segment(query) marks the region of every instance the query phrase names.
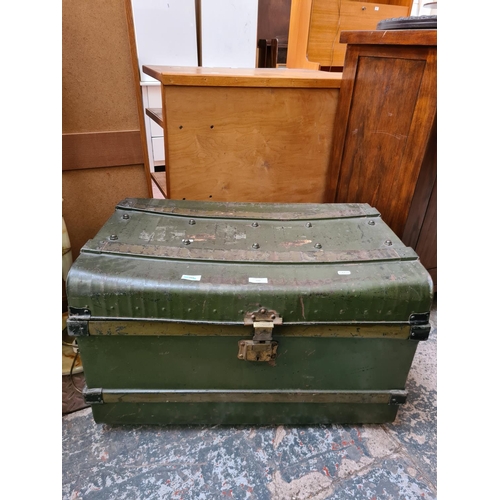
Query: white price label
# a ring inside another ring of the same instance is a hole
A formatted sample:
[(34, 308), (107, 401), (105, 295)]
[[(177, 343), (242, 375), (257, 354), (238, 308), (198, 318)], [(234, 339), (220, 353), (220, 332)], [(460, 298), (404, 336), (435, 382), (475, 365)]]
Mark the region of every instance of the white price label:
[(351, 273), (351, 271), (343, 270), (338, 271), (338, 274), (341, 275), (350, 275)]
[(182, 275), (181, 279), (192, 281), (200, 281), (201, 279), (201, 275)]
[(252, 283), (268, 283), (268, 279), (266, 278), (261, 278), (249, 277), (249, 282)]

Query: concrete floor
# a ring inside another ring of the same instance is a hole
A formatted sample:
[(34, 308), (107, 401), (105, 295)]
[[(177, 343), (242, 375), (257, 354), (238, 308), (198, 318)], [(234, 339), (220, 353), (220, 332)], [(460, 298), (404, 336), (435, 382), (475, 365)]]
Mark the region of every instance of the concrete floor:
[(383, 499), (436, 499), (437, 442), (436, 364), (437, 300), (431, 314), (432, 331), (428, 341), (420, 343), (407, 382), (408, 402), (400, 408), (395, 423), (385, 425), (294, 427), (288, 426), (249, 428), (178, 428), (170, 429), (152, 426), (116, 427), (95, 424), (89, 408), (62, 417), (63, 499), (164, 499), (181, 500), (226, 499), (284, 500)]

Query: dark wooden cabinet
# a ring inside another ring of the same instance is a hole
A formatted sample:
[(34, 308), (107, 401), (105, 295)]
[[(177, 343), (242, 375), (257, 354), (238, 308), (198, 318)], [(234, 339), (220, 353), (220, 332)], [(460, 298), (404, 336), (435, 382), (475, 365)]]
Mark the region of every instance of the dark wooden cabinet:
[(423, 264), (432, 276), (435, 288), (437, 283), (437, 133), (435, 120), (431, 133), (413, 197), (402, 238), (405, 244), (415, 249)]
[(258, 56), (257, 67), (262, 68), (273, 68), (286, 65), (291, 4), (291, 0), (258, 0), (257, 40)]
[(437, 283), (436, 238), (436, 106), (437, 30), (396, 30), (391, 31), (354, 31), (341, 33), (341, 42), (347, 43), (346, 56), (333, 134), (331, 171), (328, 201), (339, 202), (365, 202), (377, 208), (386, 222), (405, 243), (415, 249)]

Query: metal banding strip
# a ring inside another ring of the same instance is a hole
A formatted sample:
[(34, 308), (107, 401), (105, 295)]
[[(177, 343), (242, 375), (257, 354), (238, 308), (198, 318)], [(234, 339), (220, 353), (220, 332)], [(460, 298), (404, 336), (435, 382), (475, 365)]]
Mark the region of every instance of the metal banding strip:
[(208, 218), (231, 218), (269, 220), (304, 220), (364, 217), (379, 217), (381, 213), (367, 204), (273, 204), (217, 202), (211, 202), (209, 206), (204, 202), (197, 203), (192, 201), (187, 202), (162, 200), (161, 204), (148, 199), (125, 199), (117, 205), (116, 209), (132, 210), (177, 216)]
[(407, 396), (407, 391), (401, 390), (373, 391), (317, 391), (251, 390), (126, 390), (102, 389), (102, 403), (109, 403), (319, 403), (356, 404), (403, 404)]
[(285, 263), (309, 263), (316, 264), (340, 262), (344, 263), (403, 260), (418, 260), (417, 255), (405, 247), (401, 248), (387, 248), (368, 250), (337, 251), (333, 252), (324, 250), (319, 251), (268, 251), (233, 249), (189, 248), (178, 246), (131, 244), (105, 240), (99, 242), (95, 248), (84, 247), (81, 252), (88, 253), (106, 253), (124, 256), (153, 257), (176, 260), (195, 260), (228, 262), (249, 262), (268, 264), (272, 262)]
[[(88, 323), (88, 335), (101, 336), (115, 335), (128, 336), (211, 336), (252, 337), (253, 333), (251, 328), (240, 325), (218, 325), (168, 322), (118, 321), (95, 320)], [(406, 339), (410, 338), (411, 328), (409, 324), (379, 324), (357, 325), (333, 325), (282, 325), (276, 328), (273, 335), (277, 339), (283, 337), (368, 338)]]

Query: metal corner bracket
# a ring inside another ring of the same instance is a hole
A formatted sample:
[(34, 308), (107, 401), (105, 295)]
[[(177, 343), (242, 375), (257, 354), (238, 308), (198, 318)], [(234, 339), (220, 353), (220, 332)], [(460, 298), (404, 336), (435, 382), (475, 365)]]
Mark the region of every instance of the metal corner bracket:
[(406, 403), (407, 397), (407, 391), (399, 391), (393, 390), (395, 391), (391, 391), (390, 402), (389, 400), (389, 405), (402, 405)]
[(83, 336), (89, 336), (89, 322), (87, 321), (75, 320), (71, 318), (68, 318), (67, 323), (67, 331), (69, 336), (76, 336), (74, 337)]
[(432, 327), (428, 324), (429, 325), (415, 325), (411, 326), (410, 331), (410, 339), (413, 340), (420, 341), (424, 341), (428, 340), (430, 334), (431, 328)]
[(89, 328), (88, 324), (91, 317), (91, 313), (89, 309), (83, 308), (79, 308), (69, 307), (69, 316), (67, 320), (67, 329), (68, 335), (73, 336), (89, 336)]
[(82, 392), (85, 403), (90, 404), (102, 404), (104, 403), (103, 398), (103, 392), (102, 388), (98, 388), (90, 389), (85, 386)]
[(410, 315), (409, 319), (410, 327), (410, 339), (418, 341), (424, 341), (428, 340), (431, 329), (430, 322), (429, 324), (430, 317), (430, 313), (418, 313)]

